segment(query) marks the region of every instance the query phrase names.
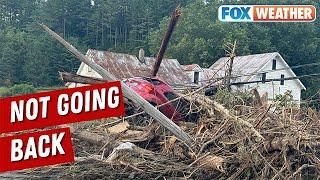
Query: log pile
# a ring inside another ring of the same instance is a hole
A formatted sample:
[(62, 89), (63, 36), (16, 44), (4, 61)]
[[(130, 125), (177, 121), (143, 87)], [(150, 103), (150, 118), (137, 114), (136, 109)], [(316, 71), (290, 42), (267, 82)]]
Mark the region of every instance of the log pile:
[(131, 120), (125, 118), (108, 120), (100, 120), (89, 125), (86, 123), (73, 128), (73, 138), (76, 156), (76, 163), (25, 172), (22, 173), (35, 177), (53, 177), (79, 179), (89, 179), (104, 178), (109, 179), (132, 178), (170, 178), (203, 179), (254, 179), (258, 178), (265, 179), (284, 179), (315, 178), (319, 176), (320, 158), (319, 128), (320, 122), (317, 112), (311, 109), (303, 110), (290, 114), (288, 110), (275, 109), (276, 104), (255, 107), (253, 101), (241, 106), (242, 111), (236, 115), (235, 109), (239, 108), (239, 104), (235, 104), (232, 109), (227, 109), (213, 99), (196, 93), (189, 97), (202, 105), (198, 107), (205, 109), (200, 121), (196, 123), (179, 122), (179, 127), (191, 137), (194, 143), (190, 145), (183, 142), (157, 122), (153, 121), (148, 125), (142, 127), (137, 125)]

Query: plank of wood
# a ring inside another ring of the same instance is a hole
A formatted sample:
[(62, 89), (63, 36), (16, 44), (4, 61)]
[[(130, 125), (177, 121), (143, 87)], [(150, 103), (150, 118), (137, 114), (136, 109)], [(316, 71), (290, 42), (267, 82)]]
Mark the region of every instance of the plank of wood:
[[(121, 82), (123, 94), (134, 103), (138, 106), (140, 107), (147, 113), (156, 120), (163, 126), (187, 144), (191, 146), (192, 146), (192, 139), (178, 126), (172, 121), (163, 114), (139, 95), (135, 92), (128, 86), (125, 83)], [(112, 74), (107, 71), (99, 65), (90, 60), (89, 58), (84, 55), (73, 46), (66, 41), (61, 37), (45, 25), (44, 24), (40, 24), (40, 26), (67, 49), (78, 59), (82, 62), (86, 64), (95, 71), (102, 76), (102, 78), (108, 81), (117, 81), (116, 77)]]
[(118, 124), (108, 128), (107, 129), (109, 133), (114, 133), (116, 134), (124, 132), (129, 129), (127, 128), (130, 126), (128, 122), (127, 121), (123, 121), (125, 122), (122, 122)]
[(59, 72), (60, 78), (62, 81), (67, 82), (71, 82), (85, 84), (96, 84), (108, 82), (109, 81), (100, 78), (88, 77), (74, 74), (66, 72)]

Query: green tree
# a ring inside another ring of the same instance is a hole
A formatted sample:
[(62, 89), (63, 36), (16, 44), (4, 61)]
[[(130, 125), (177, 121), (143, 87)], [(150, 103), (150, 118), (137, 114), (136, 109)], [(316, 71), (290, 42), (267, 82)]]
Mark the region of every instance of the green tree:
[[(201, 0), (197, 0), (187, 5), (182, 11), (182, 15), (175, 30), (167, 51), (166, 56), (176, 58), (183, 64), (197, 63), (203, 66), (208, 67), (212, 65), (216, 60), (225, 55), (224, 46), (227, 42), (232, 42), (236, 39), (238, 45), (236, 51), (237, 55), (244, 55), (256, 53), (261, 53), (277, 51), (288, 61), (289, 65), (296, 65), (316, 62), (320, 62), (319, 40), (320, 36), (319, 34), (320, 28), (314, 23), (224, 23), (219, 21), (217, 17), (217, 10), (220, 5), (228, 3), (221, 1), (208, 1), (205, 3)], [(160, 26), (149, 34), (147, 41), (148, 41), (149, 51), (153, 54), (157, 53), (160, 43), (168, 22), (169, 18), (167, 17), (161, 21)], [(302, 80), (308, 89), (304, 96), (313, 94), (320, 88), (319, 85), (320, 76), (316, 78), (306, 78)], [(293, 69), (299, 75), (319, 72), (319, 67), (300, 69)], [(242, 1), (236, 3), (249, 4), (253, 4), (252, 0)], [(315, 6), (319, 7), (319, 3), (313, 2)], [(280, 4), (287, 3), (289, 1), (281, 1)], [(263, 4), (268, 3), (267, 1), (259, 1)]]
[(1, 81), (0, 80), (1, 85), (10, 85), (10, 84), (23, 82), (25, 80), (23, 74), (23, 67), (25, 63), (26, 59), (25, 55), (27, 51), (26, 37), (26, 33), (23, 32), (16, 28), (12, 27), (6, 27), (5, 29), (0, 32), (0, 38), (1, 42), (0, 47), (0, 69), (1, 69), (0, 73)]

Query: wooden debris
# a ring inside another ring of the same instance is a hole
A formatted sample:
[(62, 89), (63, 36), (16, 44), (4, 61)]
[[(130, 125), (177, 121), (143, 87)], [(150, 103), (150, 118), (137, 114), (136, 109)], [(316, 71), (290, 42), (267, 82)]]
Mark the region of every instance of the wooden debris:
[[(262, 108), (246, 105), (242, 108), (247, 108), (239, 117), (234, 115), (222, 105), (211, 100), (206, 100), (197, 94), (192, 97), (202, 103), (201, 108), (215, 109), (215, 116), (209, 118), (207, 114), (203, 114), (199, 123), (189, 123), (183, 122), (179, 123), (184, 130), (190, 134), (195, 141), (195, 147), (191, 149), (177, 137), (172, 135), (168, 130), (156, 124), (152, 124), (146, 127), (137, 127), (130, 121), (130, 129), (116, 134), (107, 133), (107, 127), (98, 125), (87, 130), (77, 131), (73, 134), (76, 154), (81, 156), (81, 162), (52, 169), (61, 179), (79, 178), (83, 177), (99, 179), (107, 178), (114, 179), (125, 179), (129, 177), (139, 179), (155, 179), (159, 178), (176, 179), (283, 179), (291, 178), (314, 179), (320, 175), (320, 136), (320, 132), (317, 112), (311, 109), (301, 109), (302, 121), (296, 115), (289, 121), (283, 118), (282, 111), (275, 113)], [(247, 126), (240, 121), (239, 118), (251, 124), (260, 125), (255, 130), (265, 138), (260, 141), (256, 141), (257, 135)], [(97, 150), (93, 151), (93, 146), (98, 146)], [(104, 150), (101, 156), (101, 149)], [(222, 106), (217, 108), (217, 104)], [(84, 146), (81, 142), (85, 142)]]
[(151, 76), (156, 76), (160, 67), (162, 59), (163, 59), (164, 54), (166, 50), (170, 39), (172, 35), (174, 29), (176, 25), (181, 14), (180, 7), (178, 6), (172, 14), (171, 17), (170, 22), (168, 26), (167, 30), (164, 36), (162, 41), (161, 46), (158, 53), (156, 57), (156, 59), (152, 72)]
[[(212, 107), (217, 111), (223, 116), (227, 119), (229, 119), (236, 123), (238, 123), (250, 129), (250, 131), (254, 133), (257, 138), (258, 141), (260, 141), (264, 140), (264, 137), (255, 129), (253, 125), (239, 117), (238, 117), (233, 114), (227, 109), (222, 105), (217, 102), (210, 99), (202, 95), (198, 95), (197, 94), (198, 98), (194, 98), (199, 104), (203, 104), (204, 105), (208, 108)], [(191, 100), (191, 98), (187, 98), (185, 99)]]
[(128, 130), (129, 126), (130, 126), (128, 122), (129, 121), (123, 121), (125, 122), (118, 123), (118, 124), (108, 128), (109, 129), (107, 129), (109, 133), (114, 133), (118, 134), (116, 133), (121, 133), (127, 130)]
[[(83, 178), (92, 179), (162, 179), (289, 179), (317, 179), (320, 175), (320, 144), (319, 113), (312, 109), (299, 109), (299, 115), (292, 116), (294, 108), (276, 112), (269, 111), (272, 106), (263, 106), (267, 103), (262, 102), (262, 106), (258, 109), (250, 100), (242, 105), (231, 103), (225, 106), (212, 99), (196, 93), (201, 91), (194, 91), (192, 95), (188, 94), (184, 97), (200, 104), (199, 108), (205, 109), (205, 112), (215, 111), (214, 117), (206, 113), (201, 114), (200, 123), (179, 123), (182, 129), (173, 127), (160, 116), (156, 118), (163, 126), (152, 124), (146, 127), (135, 127), (134, 121), (128, 120), (130, 127), (124, 122), (115, 126), (111, 131), (116, 133), (109, 133), (107, 127), (98, 125), (82, 131), (73, 131), (74, 143), (76, 155), (87, 156), (79, 159), (76, 163), (71, 165), (63, 165), (56, 168), (51, 168), (44, 172), (53, 171), (56, 179), (79, 179)], [(66, 47), (71, 51), (82, 61), (87, 63), (101, 73), (106, 80), (113, 80), (108, 74), (99, 67), (92, 65), (85, 56), (80, 53), (68, 43)], [(142, 106), (149, 113), (160, 113), (144, 105), (143, 101), (138, 100), (134, 102)], [(37, 175), (32, 177), (48, 177), (47, 173), (35, 170), (34, 172), (26, 171), (22, 174), (42, 173), (44, 176)], [(77, 81), (97, 83), (101, 79), (87, 79), (82, 77)], [(125, 91), (128, 99), (135, 99), (128, 89)], [(240, 106), (244, 110), (235, 115), (233, 110)], [(190, 141), (185, 132), (193, 136)], [(287, 111), (291, 113), (289, 120), (286, 115)], [(65, 45), (64, 39), (57, 37)], [(98, 150), (94, 150), (93, 146), (98, 146)], [(45, 29), (54, 34), (44, 26)], [(194, 145), (191, 149), (190, 144)]]
[(124, 142), (130, 142), (135, 143), (149, 141), (153, 139), (156, 135), (155, 134), (156, 129), (157, 129), (160, 127), (154, 124), (149, 126), (143, 131), (133, 131), (129, 130), (121, 136), (121, 141)]
[(255, 98), (255, 100), (257, 103), (258, 107), (264, 106), (263, 105), (261, 98), (257, 89), (255, 88), (251, 90), (251, 91)]
[(236, 116), (231, 113), (230, 112), (230, 111), (225, 108), (220, 104), (214, 101), (210, 102), (210, 103), (214, 105), (214, 109), (220, 113), (225, 117), (228, 119), (230, 119), (237, 123), (238, 123), (250, 129), (259, 139), (258, 139), (259, 141), (264, 140), (264, 138), (253, 126), (253, 125), (239, 117)]
[(96, 84), (103, 83), (107, 82), (107, 81), (100, 78), (96, 78), (83, 76), (70, 73), (64, 72), (59, 72), (60, 78), (62, 81), (67, 82), (72, 82), (84, 84)]
[(223, 165), (224, 161), (225, 161), (224, 158), (223, 158), (216, 156), (208, 155), (210, 156), (207, 156), (203, 158), (198, 161), (198, 165), (205, 169), (210, 170), (219, 170), (221, 172), (225, 172)]

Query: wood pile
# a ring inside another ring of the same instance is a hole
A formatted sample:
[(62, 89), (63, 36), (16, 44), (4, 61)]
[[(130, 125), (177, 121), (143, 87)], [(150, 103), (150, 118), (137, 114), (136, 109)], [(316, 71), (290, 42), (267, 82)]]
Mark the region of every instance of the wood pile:
[(181, 141), (169, 131), (155, 121), (150, 120), (148, 125), (142, 127), (135, 124), (133, 119), (134, 117), (118, 119), (100, 120), (93, 123), (85, 123), (73, 127), (73, 144), (77, 158), (75, 164), (65, 165), (39, 169), (22, 173), (31, 177), (53, 177), (79, 179), (115, 179), (126, 178), (130, 179), (143, 178), (165, 179), (170, 178), (203, 179), (257, 179), (294, 179), (315, 178), (319, 176), (320, 161), (319, 146), (319, 127), (320, 123), (318, 113), (311, 109), (302, 110), (298, 112), (279, 109), (276, 103), (269, 105), (265, 104), (261, 106), (253, 101), (240, 105), (235, 103), (230, 111), (211, 98), (205, 97), (199, 94), (194, 94), (186, 97), (197, 102), (203, 110), (200, 121), (196, 123), (184, 122), (177, 123), (194, 141), (191, 146)]
[[(27, 175), (31, 178), (96, 179), (165, 179), (170, 178), (203, 179), (290, 179), (315, 178), (319, 176), (320, 161), (319, 146), (319, 128), (320, 124), (318, 113), (311, 109), (302, 110), (280, 109), (277, 102), (269, 105), (262, 100), (254, 90), (251, 100), (242, 100), (240, 104), (227, 99), (227, 104), (219, 104), (215, 98), (204, 97), (201, 88), (191, 93), (182, 95), (198, 108), (202, 118), (196, 123), (182, 122), (175, 124), (154, 107), (122, 83), (125, 98), (141, 108), (142, 112), (132, 116), (119, 119), (99, 120), (94, 123), (88, 123), (73, 126), (73, 144), (76, 155), (76, 163), (67, 165), (56, 166), (21, 172), (21, 176)], [(101, 67), (95, 64), (70, 44), (44, 25), (40, 26), (63, 45), (81, 61), (85, 63), (102, 76), (103, 80), (110, 81), (116, 80), (111, 74)], [(146, 121), (143, 126), (135, 120), (135, 116), (143, 116)]]

